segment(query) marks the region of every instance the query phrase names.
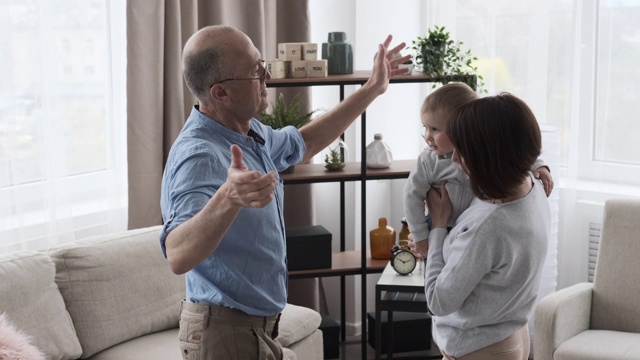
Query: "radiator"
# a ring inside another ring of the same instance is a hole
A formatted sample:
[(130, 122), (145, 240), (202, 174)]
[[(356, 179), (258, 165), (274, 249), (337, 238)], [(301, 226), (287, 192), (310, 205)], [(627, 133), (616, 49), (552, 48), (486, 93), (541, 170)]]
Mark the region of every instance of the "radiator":
[(595, 270), (601, 235), (601, 230), (602, 224), (590, 222), (589, 225), (589, 241), (588, 264), (588, 281), (592, 283), (594, 279)]

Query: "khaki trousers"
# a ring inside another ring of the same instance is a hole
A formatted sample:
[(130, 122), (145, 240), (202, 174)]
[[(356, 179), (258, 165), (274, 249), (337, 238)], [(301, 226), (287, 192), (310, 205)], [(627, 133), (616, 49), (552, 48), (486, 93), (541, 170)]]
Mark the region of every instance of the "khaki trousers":
[(184, 301), (181, 304), (179, 338), (182, 356), (184, 360), (283, 360), (282, 346), (275, 340), (279, 315), (265, 317), (249, 315), (239, 310), (216, 306), (192, 303)]
[(470, 353), (461, 357), (454, 357), (444, 354), (443, 360), (528, 360), (530, 349), (530, 343), (528, 327), (526, 324), (525, 326), (508, 337), (501, 341)]

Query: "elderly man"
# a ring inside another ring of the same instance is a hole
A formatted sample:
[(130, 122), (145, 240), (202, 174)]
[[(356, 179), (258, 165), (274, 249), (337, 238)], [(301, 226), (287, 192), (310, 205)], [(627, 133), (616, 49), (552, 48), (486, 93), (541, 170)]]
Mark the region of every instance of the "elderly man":
[(190, 360), (196, 351), (201, 359), (282, 359), (282, 349), (276, 341), (278, 316), (286, 304), (288, 279), (285, 246), (285, 226), (283, 216), (283, 186), (277, 171), (311, 158), (338, 137), (366, 108), (378, 96), (386, 91), (390, 78), (405, 71), (396, 69), (396, 65), (411, 57), (393, 58), (404, 46), (404, 42), (389, 50), (391, 35), (378, 48), (378, 54), (369, 80), (358, 90), (333, 109), (299, 130), (292, 127), (275, 130), (260, 123), (254, 116), (268, 107), (266, 83), (270, 77), (260, 53), (246, 34), (230, 26), (210, 26), (197, 31), (186, 43), (183, 53), (183, 75), (190, 90), (198, 100), (169, 154), (162, 182), (161, 205), (164, 225), (160, 238), (161, 248), (175, 274), (186, 273), (186, 299), (181, 306), (180, 337), (183, 357)]

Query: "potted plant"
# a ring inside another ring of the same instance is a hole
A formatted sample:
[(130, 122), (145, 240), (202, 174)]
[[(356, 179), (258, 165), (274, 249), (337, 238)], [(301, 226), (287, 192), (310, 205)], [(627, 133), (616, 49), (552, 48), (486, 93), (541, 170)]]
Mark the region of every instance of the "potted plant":
[[(313, 110), (304, 114), (301, 110), (303, 103), (302, 97), (298, 94), (293, 97), (290, 103), (285, 102), (283, 94), (279, 93), (275, 103), (271, 103), (271, 112), (262, 112), (256, 117), (265, 125), (267, 125), (275, 129), (279, 129), (290, 125), (299, 129), (310, 122), (314, 113), (319, 110)], [(280, 173), (292, 173), (294, 170), (294, 166), (290, 166), (289, 168)]]
[(303, 104), (303, 99), (299, 94), (294, 96), (289, 105), (285, 102), (283, 94), (279, 93), (276, 102), (271, 104), (272, 109), (271, 113), (263, 112), (257, 117), (264, 125), (268, 125), (275, 129), (279, 129), (290, 125), (299, 128), (307, 124), (311, 121), (312, 115), (318, 110), (313, 110), (307, 113), (300, 112)]
[(345, 166), (345, 155), (344, 148), (339, 145), (334, 148), (328, 147), (328, 152), (324, 155), (325, 168), (330, 171), (335, 171), (343, 169)]
[[(435, 77), (443, 78), (442, 83), (445, 84), (451, 81), (461, 81), (466, 83), (471, 87), (485, 93), (483, 77), (477, 73), (477, 67), (472, 64), (478, 59), (471, 54), (471, 50), (464, 51), (462, 48), (463, 42), (454, 40), (450, 38), (450, 33), (446, 31), (444, 26), (434, 26), (433, 30), (429, 28), (427, 36), (418, 36), (417, 39), (412, 41), (412, 46), (407, 48), (414, 50), (414, 58), (416, 66), (425, 74)], [(467, 75), (476, 75), (475, 82), (472, 77), (464, 76)]]
[(408, 70), (407, 72), (402, 75), (411, 75), (414, 67), (413, 61), (410, 59), (398, 65), (398, 68), (402, 69), (403, 68), (407, 68)]

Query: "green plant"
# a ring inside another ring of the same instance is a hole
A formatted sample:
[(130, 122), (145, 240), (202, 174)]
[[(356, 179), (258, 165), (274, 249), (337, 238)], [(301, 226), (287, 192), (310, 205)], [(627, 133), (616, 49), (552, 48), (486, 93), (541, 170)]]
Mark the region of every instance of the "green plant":
[(329, 148), (329, 152), (325, 156), (324, 160), (326, 169), (331, 171), (343, 169), (345, 165), (343, 152), (341, 147), (339, 145), (334, 148)]
[[(485, 93), (483, 77), (477, 73), (477, 67), (472, 63), (478, 59), (472, 55), (471, 50), (464, 51), (462, 48), (463, 42), (450, 39), (450, 33), (445, 31), (445, 27), (434, 26), (434, 28), (428, 30), (428, 36), (418, 36), (417, 39), (412, 41), (412, 46), (407, 47), (414, 51), (414, 56), (415, 64), (425, 73), (431, 76), (443, 78), (441, 83), (445, 84), (451, 81), (461, 81), (466, 83), (471, 87)], [(476, 75), (475, 79), (467, 75)]]
[(281, 92), (278, 96), (275, 104), (271, 104), (272, 109), (271, 113), (263, 112), (257, 118), (265, 125), (271, 126), (272, 128), (277, 129), (290, 125), (299, 128), (310, 122), (313, 114), (319, 110), (313, 110), (307, 113), (302, 113), (301, 108), (303, 104), (303, 98), (299, 95), (295, 95), (289, 104), (285, 102), (283, 94)]

